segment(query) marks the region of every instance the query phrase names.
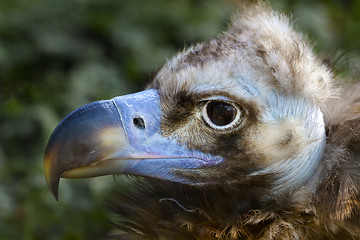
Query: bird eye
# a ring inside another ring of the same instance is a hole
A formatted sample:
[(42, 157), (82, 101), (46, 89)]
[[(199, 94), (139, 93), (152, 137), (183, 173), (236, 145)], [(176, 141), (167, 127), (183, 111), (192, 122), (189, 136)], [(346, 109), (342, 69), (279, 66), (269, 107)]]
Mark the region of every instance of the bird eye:
[(207, 102), (204, 108), (203, 114), (204, 118), (205, 121), (212, 127), (220, 129), (225, 129), (230, 127), (234, 125), (237, 121), (240, 116), (240, 112), (237, 106), (234, 105), (234, 104), (223, 101), (212, 100)]

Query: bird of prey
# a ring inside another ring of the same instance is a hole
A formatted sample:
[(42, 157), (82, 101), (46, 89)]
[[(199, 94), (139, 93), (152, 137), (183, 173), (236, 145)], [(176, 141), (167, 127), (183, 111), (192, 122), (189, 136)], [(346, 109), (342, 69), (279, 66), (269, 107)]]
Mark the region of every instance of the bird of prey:
[(285, 15), (272, 10), (264, 3), (246, 5), (232, 20), (226, 32), (217, 38), (189, 47), (165, 63), (144, 91), (88, 104), (74, 111), (59, 124), (51, 136), (46, 149), (44, 164), (46, 179), (53, 194), (57, 197), (60, 178), (84, 178), (112, 174), (132, 175), (132, 188), (116, 194), (111, 201), (111, 210), (119, 216), (120, 239), (200, 240), (237, 239), (360, 239), (360, 84), (345, 82), (334, 74), (327, 63), (315, 55), (306, 37), (294, 30), (291, 21)]

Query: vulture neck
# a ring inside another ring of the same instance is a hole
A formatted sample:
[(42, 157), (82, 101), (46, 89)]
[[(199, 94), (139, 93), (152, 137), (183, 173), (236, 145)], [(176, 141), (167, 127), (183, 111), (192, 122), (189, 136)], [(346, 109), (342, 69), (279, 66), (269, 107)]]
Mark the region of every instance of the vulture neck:
[(251, 174), (252, 175), (260, 175), (269, 174), (277, 176), (276, 180), (273, 183), (272, 192), (269, 197), (281, 196), (295, 191), (305, 186), (311, 186), (318, 181), (318, 173), (321, 169), (320, 164), (324, 154), (326, 143), (325, 125), (322, 112), (318, 106), (308, 100), (276, 95), (277, 96), (269, 100), (269, 104), (272, 114), (265, 117), (264, 121), (285, 121), (293, 119), (300, 122), (301, 127), (293, 131), (298, 131), (301, 139), (300, 143), (294, 149), (298, 152), (289, 157), (276, 162), (262, 169)]

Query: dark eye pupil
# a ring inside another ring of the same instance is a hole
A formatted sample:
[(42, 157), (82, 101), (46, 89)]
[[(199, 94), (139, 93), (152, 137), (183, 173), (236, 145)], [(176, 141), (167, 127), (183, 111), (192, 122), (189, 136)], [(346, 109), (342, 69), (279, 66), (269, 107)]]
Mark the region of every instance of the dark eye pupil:
[(215, 125), (220, 126), (224, 126), (229, 124), (235, 119), (236, 113), (237, 111), (235, 107), (230, 104), (224, 102), (218, 101), (212, 101), (208, 103), (207, 108), (207, 114), (209, 118)]

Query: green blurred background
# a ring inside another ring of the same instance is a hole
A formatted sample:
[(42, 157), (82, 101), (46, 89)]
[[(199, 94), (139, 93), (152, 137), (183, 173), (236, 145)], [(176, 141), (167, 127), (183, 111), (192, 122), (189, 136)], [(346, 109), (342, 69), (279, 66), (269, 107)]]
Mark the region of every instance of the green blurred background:
[[(86, 180), (62, 180), (60, 187), (60, 202), (56, 201), (47, 189), (43, 174), (43, 155), (47, 140), (59, 121), (74, 109), (92, 101), (110, 98), (142, 89), (155, 71), (169, 58), (186, 46), (218, 36), (227, 26), (228, 20), (234, 11), (233, 4), (229, 1), (213, 0), (130, 0), (0, 0), (0, 239), (98, 239), (107, 235), (112, 228), (105, 205), (105, 200), (109, 193), (117, 185), (111, 176)], [(359, 58), (360, 54), (360, 1), (327, 0), (315, 1), (295, 0), (297, 1), (274, 0), (271, 4), (289, 15), (292, 13), (297, 28), (307, 33), (316, 50), (324, 57), (333, 56), (332, 61), (346, 66), (345, 73), (354, 76), (360, 76)], [(336, 59), (344, 54), (348, 57), (341, 57), (341, 62)]]

